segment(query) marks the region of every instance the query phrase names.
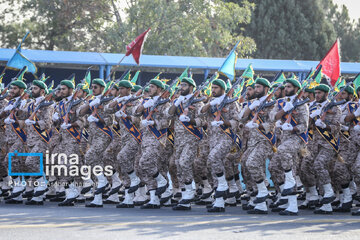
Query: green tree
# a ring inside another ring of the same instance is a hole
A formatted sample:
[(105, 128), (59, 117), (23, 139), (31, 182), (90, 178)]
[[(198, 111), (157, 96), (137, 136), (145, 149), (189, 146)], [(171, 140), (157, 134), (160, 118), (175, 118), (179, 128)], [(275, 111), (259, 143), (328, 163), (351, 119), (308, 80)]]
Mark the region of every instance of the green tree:
[(340, 40), (341, 46), (340, 44), (341, 50), (341, 57), (342, 61), (360, 61), (360, 56), (359, 52), (360, 46), (360, 18), (357, 22), (350, 19), (347, 7), (344, 4), (341, 8), (337, 5), (334, 5), (330, 0), (329, 6), (328, 19), (333, 22), (334, 27), (337, 35)]
[(26, 30), (30, 30), (32, 35), (27, 41), (27, 46), (37, 48), (51, 50), (94, 50), (101, 42), (101, 38), (97, 37), (97, 33), (99, 33), (105, 21), (108, 20), (107, 14), (109, 9), (107, 0), (89, 0), (73, 1), (55, 0), (51, 1), (45, 0), (0, 0), (0, 4), (6, 8), (0, 18), (0, 40), (3, 47), (15, 47), (18, 43), (19, 39), (25, 34)]
[[(317, 60), (322, 58), (336, 38), (335, 31), (333, 25), (327, 18), (323, 3), (321, 1), (305, 0), (251, 0), (250, 2), (255, 3), (256, 7), (250, 24), (247, 26), (239, 25), (246, 28), (246, 35), (254, 39), (257, 46), (257, 51), (252, 55), (256, 58), (293, 59)], [(235, 2), (243, 3), (239, 0)]]
[(234, 32), (238, 24), (248, 24), (251, 19), (251, 13), (254, 5), (245, 1), (241, 6), (233, 3), (225, 3), (219, 0), (155, 0), (149, 1), (145, 0), (127, 1), (128, 5), (122, 10), (124, 14), (113, 4), (113, 13), (115, 11), (116, 21), (105, 30), (107, 34), (103, 36), (109, 45), (107, 50), (113, 52), (123, 52), (127, 43), (149, 27), (153, 28), (146, 42), (146, 47), (144, 51), (147, 54), (203, 56), (222, 57), (227, 54), (238, 40), (242, 41), (238, 49), (241, 56), (246, 56), (255, 50), (255, 45), (253, 40), (249, 37), (244, 37), (242, 32)]

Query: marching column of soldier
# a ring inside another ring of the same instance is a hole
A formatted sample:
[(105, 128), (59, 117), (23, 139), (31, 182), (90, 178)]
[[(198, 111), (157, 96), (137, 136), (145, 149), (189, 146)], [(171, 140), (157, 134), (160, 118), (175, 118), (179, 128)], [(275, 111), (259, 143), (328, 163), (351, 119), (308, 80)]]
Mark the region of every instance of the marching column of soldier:
[[(349, 212), (360, 217), (360, 210), (356, 210), (356, 203), (360, 205), (360, 106), (356, 96), (360, 96), (360, 86), (356, 90), (349, 84), (336, 91), (324, 83), (311, 88), (292, 77), (272, 85), (266, 78), (259, 78), (245, 86), (243, 95), (239, 98), (234, 97), (234, 90), (239, 80), (230, 88), (223, 80), (214, 77), (198, 86), (191, 77), (184, 77), (179, 80), (175, 79), (169, 86), (157, 79), (151, 79), (145, 87), (134, 85), (128, 80), (117, 80), (104, 92), (107, 84), (101, 79), (93, 79), (89, 90), (83, 82), (76, 86), (71, 80), (63, 80), (52, 92), (48, 90), (43, 78), (35, 80), (28, 86), (20, 79), (13, 79), (0, 99), (1, 136), (0, 189), (3, 204), (43, 205), (45, 200), (59, 202), (57, 206), (72, 206), (87, 201), (86, 207), (101, 207), (105, 204), (115, 204), (117, 208), (126, 208), (157, 209), (161, 207), (171, 207), (176, 211), (191, 210), (191, 204), (206, 205), (207, 212), (224, 212), (225, 208), (239, 205), (250, 214), (267, 214), (270, 210), (281, 215), (297, 215), (300, 209), (312, 210), (316, 214), (331, 214), (335, 212)], [(66, 168), (88, 166), (92, 169), (99, 166), (104, 170), (94, 174), (90, 169), (91, 178), (85, 179), (80, 176), (63, 175), (61, 167), (47, 176), (20, 176), (15, 173), (37, 172), (40, 168), (37, 156), (20, 157), (16, 152), (25, 153), (59, 154), (59, 164)], [(270, 159), (268, 168), (276, 192), (269, 191), (269, 185), (266, 175), (266, 159)], [(75, 164), (65, 160), (64, 155), (68, 156), (77, 154), (80, 158)], [(14, 154), (11, 159), (11, 172), (16, 174), (9, 177), (8, 154)], [(203, 93), (211, 80), (211, 98)], [(112, 166), (111, 174), (105, 174), (106, 166)], [(241, 188), (240, 173), (246, 188)], [(174, 84), (179, 81), (174, 94)]]

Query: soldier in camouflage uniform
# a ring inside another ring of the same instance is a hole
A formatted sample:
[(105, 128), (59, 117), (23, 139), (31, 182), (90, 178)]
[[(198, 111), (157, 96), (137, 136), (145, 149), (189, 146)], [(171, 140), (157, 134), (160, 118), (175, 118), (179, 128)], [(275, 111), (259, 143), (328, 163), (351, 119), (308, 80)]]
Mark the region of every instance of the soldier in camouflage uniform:
[[(297, 203), (295, 174), (297, 165), (297, 159), (301, 149), (304, 148), (307, 141), (307, 136), (309, 113), (308, 106), (305, 104), (297, 107), (295, 111), (293, 103), (296, 101), (297, 96), (296, 94), (301, 87), (300, 82), (295, 79), (291, 78), (286, 80), (285, 91), (286, 97), (283, 102), (276, 105), (270, 115), (273, 121), (280, 121), (282, 131), (280, 143), (275, 154), (270, 162), (269, 168), (273, 181), (277, 183), (282, 191), (282, 196), (288, 196), (288, 205), (286, 209), (280, 212), (280, 215), (297, 215), (298, 211)], [(267, 197), (267, 191), (261, 196), (259, 197)], [(292, 111), (290, 116), (290, 111)]]
[[(25, 120), (27, 136), (27, 141), (28, 151), (31, 153), (42, 153), (45, 157), (46, 151), (50, 151), (50, 132), (46, 129), (51, 129), (52, 123), (52, 116), (54, 110), (50, 102), (45, 101), (45, 96), (44, 96), (47, 91), (47, 87), (45, 83), (41, 80), (34, 80), (32, 88), (32, 96), (34, 99), (28, 106), (27, 111), (28, 115), (28, 119)], [(30, 201), (26, 202), (26, 205), (43, 205), (43, 196), (47, 189), (47, 184), (44, 176), (36, 177), (38, 185), (35, 189), (33, 196)], [(44, 170), (40, 168), (39, 158), (36, 156), (28, 156), (25, 161), (26, 167), (29, 172), (38, 172)], [(36, 108), (40, 108), (35, 112), (35, 115), (32, 119), (31, 117)], [(41, 108), (38, 106), (42, 104)]]
[[(6, 144), (3, 148), (4, 153), (6, 153), (5, 157), (4, 162), (8, 163), (8, 153), (13, 153), (16, 151), (20, 153), (25, 152), (26, 148), (26, 137), (24, 120), (26, 119), (26, 115), (24, 111), (16, 111), (19, 110), (26, 110), (26, 99), (21, 100), (21, 98), (24, 93), (24, 91), (27, 87), (25, 83), (21, 80), (16, 80), (11, 82), (9, 93), (11, 99), (8, 104), (4, 109), (5, 110), (1, 113), (1, 117), (4, 118), (5, 128)], [(25, 186), (21, 180), (20, 176), (13, 176), (13, 184), (14, 184), (11, 195), (7, 199), (4, 203), (13, 204), (17, 204), (22, 203), (22, 198), (21, 193), (25, 190)], [(25, 159), (14, 155), (11, 160), (11, 172), (26, 172)], [(20, 105), (17, 110), (13, 109), (18, 101), (20, 101)]]
[[(273, 131), (274, 129), (274, 125), (270, 120), (270, 113), (272, 109), (272, 106), (264, 108), (258, 113), (259, 115), (257, 119), (255, 119), (257, 108), (261, 106), (266, 100), (268, 91), (270, 87), (270, 84), (268, 80), (264, 78), (258, 78), (255, 83), (255, 97), (258, 99), (253, 101), (250, 105), (246, 107), (242, 118), (250, 120), (245, 126), (249, 129), (249, 134), (247, 146), (248, 147), (243, 156), (246, 160), (246, 166), (250, 174), (258, 189), (255, 200), (253, 201), (255, 205), (254, 209), (247, 210), (249, 214), (267, 214), (266, 198), (263, 197), (267, 195), (267, 189), (265, 183), (265, 160), (272, 155), (272, 147), (275, 143)], [(252, 195), (255, 195), (254, 191)]]
[(180, 92), (181, 96), (176, 100), (169, 110), (169, 115), (171, 116), (178, 115), (174, 121), (175, 141), (175, 160), (177, 172), (181, 177), (180, 181), (185, 187), (185, 191), (182, 191), (182, 197), (178, 205), (174, 206), (172, 210), (190, 210), (191, 208), (190, 204), (195, 196), (192, 184), (194, 178), (193, 171), (193, 163), (196, 156), (199, 142), (202, 138), (202, 133), (201, 128), (203, 125), (203, 121), (200, 115), (200, 110), (203, 105), (201, 101), (194, 104), (187, 109), (184, 109), (189, 100), (193, 95), (194, 88), (196, 88), (196, 84), (192, 78), (185, 77), (181, 79), (180, 88)]
[(220, 121), (214, 121), (215, 116), (214, 113), (219, 114), (216, 111), (217, 106), (220, 105), (225, 97), (226, 85), (224, 81), (219, 79), (217, 79), (212, 82), (212, 93), (213, 99), (201, 109), (201, 112), (204, 116), (206, 122), (211, 122), (211, 126), (209, 126), (208, 131), (210, 150), (208, 158), (208, 163), (211, 167), (212, 174), (216, 175), (217, 181), (217, 186), (215, 194), (215, 202), (208, 210), (208, 212), (225, 212), (225, 205), (224, 198), (229, 188), (226, 180), (224, 170), (225, 172), (223, 159), (230, 151), (234, 141), (227, 133), (235, 131), (238, 125), (239, 121), (238, 117), (239, 113), (239, 104), (235, 101), (227, 104), (221, 113)]
[[(338, 156), (335, 146), (331, 144), (337, 142), (334, 140), (327, 141), (324, 137), (332, 135), (336, 140), (339, 135), (339, 122), (341, 114), (341, 109), (337, 106), (335, 106), (325, 113), (322, 113), (322, 109), (328, 104), (328, 99), (327, 99), (330, 89), (326, 84), (321, 84), (315, 87), (315, 96), (317, 104), (316, 106), (316, 110), (310, 113), (311, 122), (314, 126), (316, 130), (314, 131), (313, 140), (315, 154), (314, 165), (315, 175), (324, 191), (324, 195), (321, 202), (322, 206), (314, 211), (315, 214), (332, 214), (332, 209), (331, 202), (336, 198), (331, 184), (331, 180), (330, 176), (331, 170)], [(320, 118), (325, 114), (326, 114), (324, 121)], [(322, 136), (321, 132), (325, 132)]]
[(161, 92), (165, 89), (164, 85), (160, 80), (152, 79), (149, 86), (149, 90), (151, 98), (143, 104), (138, 106), (136, 109), (136, 116), (143, 116), (143, 120), (141, 122), (143, 133), (142, 131), (141, 157), (139, 160), (139, 167), (143, 174), (143, 178), (146, 184), (150, 194), (150, 202), (140, 207), (143, 209), (153, 209), (160, 208), (159, 196), (164, 193), (169, 184), (166, 179), (159, 171), (160, 155), (163, 151), (164, 145), (167, 140), (167, 129), (169, 126), (169, 121), (166, 110), (169, 106), (168, 102), (162, 104), (156, 107), (156, 111), (151, 114), (150, 110), (159, 99)]
[(115, 113), (116, 120), (119, 124), (119, 129), (121, 140), (120, 150), (117, 155), (117, 163), (126, 177), (126, 181), (124, 181), (125, 191), (125, 199), (116, 208), (133, 208), (134, 204), (133, 200), (135, 191), (139, 188), (140, 180), (134, 169), (136, 155), (139, 150), (141, 141), (141, 134), (139, 130), (139, 118), (133, 116), (135, 107), (139, 104), (138, 99), (127, 104), (125, 102), (129, 100), (132, 97), (131, 92), (132, 86), (131, 81), (123, 80), (118, 83), (120, 96), (115, 103), (109, 104), (109, 110), (107, 110)]
[(100, 170), (95, 174), (97, 179), (97, 188), (95, 192), (94, 200), (90, 203), (85, 206), (88, 207), (103, 207), (102, 195), (108, 185), (108, 181), (104, 174), (106, 172), (104, 162), (102, 158), (103, 153), (106, 149), (110, 143), (112, 139), (112, 132), (110, 128), (113, 122), (112, 117), (104, 112), (104, 104), (101, 100), (103, 95), (102, 94), (106, 86), (105, 82), (101, 79), (92, 79), (92, 87), (94, 98), (93, 100), (90, 100), (88, 104), (84, 104), (79, 111), (79, 115), (82, 116), (88, 115), (87, 120), (89, 123), (89, 138), (88, 140), (89, 148), (85, 154), (85, 164), (89, 166), (93, 169), (95, 167), (101, 167), (102, 170)]
[[(79, 195), (79, 192), (76, 186), (80, 180), (80, 176), (72, 176), (68, 173), (71, 166), (80, 167), (80, 152), (81, 132), (85, 123), (85, 119), (79, 116), (79, 110), (83, 103), (83, 101), (76, 101), (73, 97), (73, 91), (75, 87), (72, 81), (68, 80), (62, 80), (60, 83), (60, 91), (63, 98), (60, 102), (58, 107), (52, 118), (57, 128), (59, 129), (60, 139), (60, 143), (54, 148), (52, 153), (55, 159), (54, 165), (56, 165), (57, 169), (52, 169), (49, 175), (54, 175), (57, 177), (57, 181), (59, 185), (59, 190), (56, 196), (53, 200), (55, 201), (65, 195), (65, 200), (58, 205), (61, 206), (73, 206), (76, 199)], [(66, 118), (66, 113), (71, 102), (74, 103), (68, 115), (68, 122)], [(71, 156), (74, 156), (74, 161), (70, 161)]]
[[(344, 120), (345, 123), (348, 124), (350, 123), (350, 135), (351, 137), (349, 147), (349, 153), (347, 161), (346, 159), (351, 174), (356, 185), (359, 190), (360, 186), (360, 101), (352, 104), (351, 108), (352, 109), (348, 108), (348, 112)], [(360, 216), (360, 210), (358, 210), (354, 212), (351, 214), (355, 216)], [(356, 89), (357, 96), (360, 96), (360, 86)], [(359, 191), (358, 192), (358, 198), (359, 196)]]
[[(8, 172), (6, 158), (6, 154), (5, 149), (2, 148), (0, 152), (0, 197), (2, 196), (6, 196), (6, 195), (11, 188), (10, 187), (10, 176), (8, 176)], [(6, 144), (5, 128), (4, 119), (0, 119), (0, 136), (1, 134), (0, 141), (0, 146), (5, 146)], [(3, 112), (4, 108), (8, 105), (8, 100), (4, 97), (6, 96), (2, 96), (2, 98), (0, 101), (0, 112)]]

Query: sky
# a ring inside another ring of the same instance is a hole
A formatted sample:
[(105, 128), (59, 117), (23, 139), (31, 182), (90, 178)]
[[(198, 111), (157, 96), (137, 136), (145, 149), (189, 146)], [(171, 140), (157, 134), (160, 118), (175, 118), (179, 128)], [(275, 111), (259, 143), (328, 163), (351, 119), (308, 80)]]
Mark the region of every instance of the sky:
[(349, 12), (349, 14), (350, 18), (356, 20), (360, 18), (360, 0), (333, 0), (334, 3), (338, 5), (344, 5), (348, 8)]

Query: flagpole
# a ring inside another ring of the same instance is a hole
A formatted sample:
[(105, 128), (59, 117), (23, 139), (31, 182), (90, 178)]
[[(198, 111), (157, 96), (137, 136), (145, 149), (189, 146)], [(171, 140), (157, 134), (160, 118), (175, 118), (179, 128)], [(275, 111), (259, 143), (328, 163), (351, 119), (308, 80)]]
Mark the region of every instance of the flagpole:
[(126, 56), (126, 54), (124, 54), (124, 55), (117, 64), (113, 66), (113, 68), (110, 72), (106, 77), (104, 80), (108, 79), (109, 75), (110, 77), (111, 75), (116, 69), (124, 59)]

